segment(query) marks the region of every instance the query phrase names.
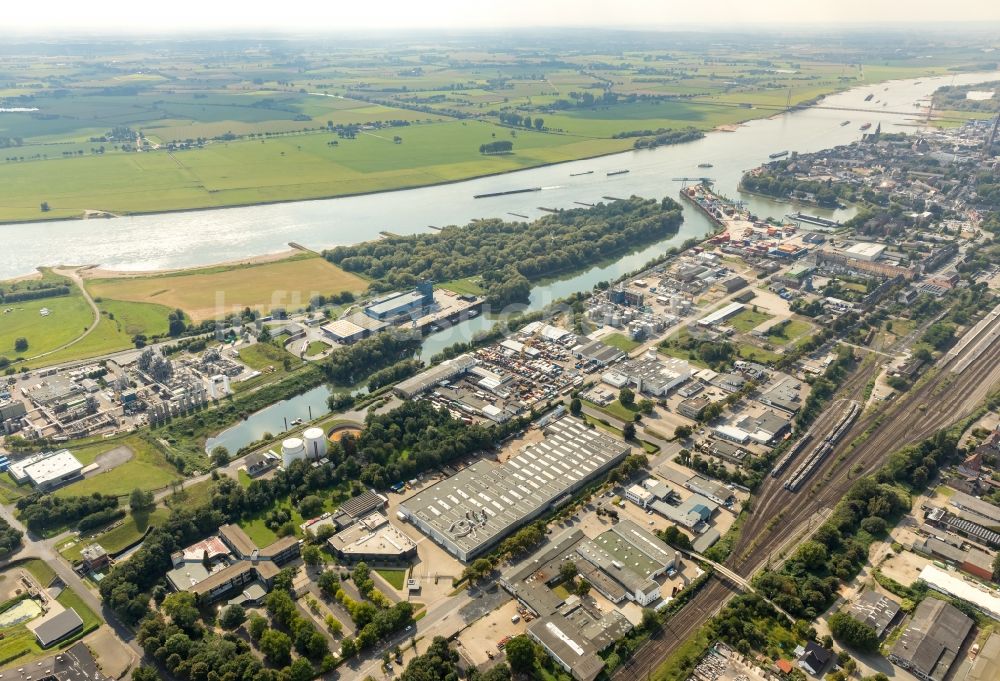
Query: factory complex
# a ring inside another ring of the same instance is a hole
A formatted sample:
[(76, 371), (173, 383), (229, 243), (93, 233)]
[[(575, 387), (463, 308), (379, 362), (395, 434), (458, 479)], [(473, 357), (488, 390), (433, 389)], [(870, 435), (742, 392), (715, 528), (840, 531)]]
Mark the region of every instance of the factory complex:
[(583, 421), (565, 415), (544, 428), (545, 440), (528, 446), (502, 464), (486, 459), (477, 461), (463, 470), (403, 501), (398, 512), (459, 560), (468, 561), (490, 549), (515, 530), (546, 512), (568, 501), (574, 492), (624, 459), (631, 449), (627, 444), (600, 431), (587, 428)]

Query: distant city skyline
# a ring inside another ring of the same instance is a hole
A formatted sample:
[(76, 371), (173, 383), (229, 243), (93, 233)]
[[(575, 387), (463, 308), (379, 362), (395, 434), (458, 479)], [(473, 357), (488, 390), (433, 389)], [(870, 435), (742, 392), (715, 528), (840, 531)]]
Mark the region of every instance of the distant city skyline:
[(1000, 23), (1000, 4), (994, 0), (955, 0), (945, 3), (934, 0), (812, 0), (806, 3), (799, 0), (717, 0), (709, 3), (645, 0), (563, 0), (484, 2), (461, 0), (384, 0), (376, 5), (310, 0), (293, 4), (257, 8), (235, 0), (176, 0), (168, 5), (138, 4), (124, 0), (92, 0), (83, 4), (74, 0), (52, 0), (33, 3), (13, 3), (4, 9), (4, 29), (22, 32), (127, 32), (131, 33), (257, 31), (339, 31), (361, 29), (440, 29), (526, 27), (607, 27), (658, 29), (708, 27), (731, 28), (802, 24), (824, 25), (883, 24), (889, 27), (900, 24), (955, 22)]

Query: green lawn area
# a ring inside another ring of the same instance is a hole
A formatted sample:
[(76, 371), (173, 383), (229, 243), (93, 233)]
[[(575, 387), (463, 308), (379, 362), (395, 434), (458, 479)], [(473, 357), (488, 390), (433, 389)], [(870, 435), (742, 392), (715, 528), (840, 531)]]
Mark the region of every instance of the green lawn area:
[[(294, 355), (275, 343), (255, 343), (241, 349), (238, 354), (241, 361), (251, 368), (263, 372), (260, 376), (234, 384), (233, 388), (236, 393), (241, 393), (265, 383), (269, 383), (281, 380), (304, 364), (304, 360)], [(285, 371), (285, 360), (288, 360), (289, 369)]]
[(194, 508), (205, 505), (210, 501), (211, 495), (216, 483), (210, 478), (207, 479), (179, 490), (175, 493), (168, 496), (165, 500), (166, 505), (172, 508)]
[(132, 459), (111, 470), (60, 488), (55, 494), (62, 496), (88, 495), (96, 492), (121, 496), (127, 495), (134, 489), (154, 490), (166, 487), (172, 481), (182, 477), (175, 467), (168, 463), (158, 446), (138, 435), (129, 435), (119, 439), (108, 440), (98, 445), (87, 445), (79, 449), (70, 447), (73, 452), (81, 451), (81, 463), (91, 463), (98, 454), (122, 446), (128, 447), (133, 453)]
[(729, 326), (739, 332), (748, 332), (756, 327), (772, 318), (773, 316), (761, 311), (756, 311), (748, 307), (724, 322), (724, 325)]
[(635, 413), (638, 413), (638, 408), (633, 404), (630, 408), (624, 405), (617, 399), (607, 405), (603, 406), (598, 405), (586, 400), (586, 404), (591, 407), (602, 411), (613, 417), (625, 422), (633, 422)]
[(113, 554), (123, 550), (139, 539), (150, 526), (156, 526), (164, 522), (170, 516), (170, 509), (159, 507), (152, 512), (136, 515), (130, 513), (120, 525), (109, 530), (85, 538), (81, 538), (73, 544), (60, 549), (60, 554), (71, 562), (81, 559), (81, 550), (88, 545), (95, 542), (101, 545), (104, 549)]
[(776, 345), (784, 345), (811, 333), (813, 328), (812, 324), (803, 320), (795, 319), (791, 319), (787, 325), (781, 330), (778, 326), (772, 327), (767, 336), (769, 343)]
[[(29, 358), (52, 350), (79, 337), (93, 321), (93, 313), (81, 294), (75, 290), (71, 295), (5, 304), (0, 304), (0, 355), (12, 360), (18, 356)], [(28, 349), (20, 354), (15, 349), (15, 341), (23, 336), (28, 342)], [(50, 313), (43, 317), (40, 312), (46, 308)], [(41, 358), (32, 362), (31, 366), (41, 364)]]
[(374, 570), (394, 588), (400, 591), (404, 589), (407, 572), (405, 569), (374, 568)]
[(306, 348), (305, 353), (306, 356), (311, 356), (320, 354), (331, 348), (331, 345), (322, 341), (311, 341)]
[(55, 571), (45, 562), (39, 559), (30, 559), (19, 564), (26, 569), (43, 587), (48, 585), (55, 577)]
[[(895, 335), (901, 337), (905, 336), (912, 332), (916, 326), (916, 322), (909, 319), (896, 317), (891, 320), (892, 327), (891, 332)], [(887, 325), (891, 322), (887, 321), (884, 325)]]
[[(294, 505), (290, 501), (289, 496), (277, 501), (271, 508), (265, 509), (253, 516), (241, 519), (238, 524), (257, 545), (262, 547), (273, 542), (280, 537), (270, 528), (266, 524), (268, 514), (273, 510), (283, 508), (290, 512), (291, 521), (295, 527), (296, 536), (304, 536), (299, 526), (305, 520)], [(324, 490), (314, 493), (324, 499), (324, 511), (334, 511), (346, 498), (341, 487), (330, 490)]]
[(479, 296), (483, 295), (485, 291), (478, 282), (480, 277), (469, 277), (446, 282), (436, 285), (440, 288), (454, 292), (461, 295), (470, 295)]
[(742, 359), (763, 363), (773, 363), (779, 361), (782, 356), (778, 353), (761, 348), (749, 343), (742, 343), (739, 347), (739, 354)]
[(13, 480), (8, 473), (4, 472), (0, 477), (0, 502), (7, 504), (15, 503), (19, 499), (23, 497), (31, 491), (28, 486), (22, 487), (18, 486)]
[(606, 344), (619, 349), (624, 352), (628, 353), (641, 345), (641, 343), (632, 339), (621, 333), (614, 333), (600, 339)]

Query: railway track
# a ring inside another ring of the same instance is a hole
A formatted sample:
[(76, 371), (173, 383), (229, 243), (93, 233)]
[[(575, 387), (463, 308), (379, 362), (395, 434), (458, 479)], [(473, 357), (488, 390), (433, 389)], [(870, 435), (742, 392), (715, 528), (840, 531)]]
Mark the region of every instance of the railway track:
[[(987, 397), (1000, 380), (1000, 338), (994, 335), (990, 341), (970, 343), (974, 357), (967, 356), (963, 350), (939, 364), (934, 375), (895, 402), (859, 417), (841, 437), (833, 450), (817, 468), (814, 481), (795, 492), (783, 488), (787, 475), (767, 476), (754, 498), (754, 505), (726, 564), (729, 569), (748, 579), (765, 564), (771, 551), (799, 535), (817, 513), (833, 507), (843, 496), (857, 478), (874, 472), (890, 454), (905, 446), (915, 443), (967, 416)], [(684, 615), (672, 618), (670, 627), (639, 649), (633, 657), (613, 675), (613, 679), (647, 678), (674, 652), (703, 626), (737, 591), (724, 580), (712, 578), (683, 608)], [(816, 442), (828, 436), (843, 418), (844, 400), (861, 400), (867, 384), (882, 366), (873, 360), (862, 364), (841, 385), (832, 403), (816, 420), (810, 430)], [(961, 361), (964, 369), (958, 373), (949, 370)]]

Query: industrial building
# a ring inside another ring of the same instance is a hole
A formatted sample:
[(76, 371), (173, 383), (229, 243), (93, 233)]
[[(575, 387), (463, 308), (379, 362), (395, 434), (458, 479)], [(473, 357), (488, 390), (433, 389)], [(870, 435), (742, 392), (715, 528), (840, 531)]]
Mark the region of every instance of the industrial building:
[(530, 625), (527, 630), (527, 635), (545, 649), (547, 653), (577, 681), (593, 681), (603, 672), (604, 664), (602, 658), (598, 656), (596, 648), (573, 623), (557, 614), (542, 618)]
[(40, 453), (10, 464), (8, 471), (16, 483), (21, 484), (28, 481), (40, 491), (47, 491), (80, 478), (84, 466), (66, 449), (57, 451)]
[(477, 360), (470, 354), (464, 354), (441, 363), (397, 384), (393, 389), (398, 396), (407, 399), (412, 399), (434, 387), (465, 373), (477, 364)]
[(27, 624), (27, 628), (34, 634), (40, 647), (45, 649), (65, 639), (82, 630), (84, 622), (74, 608), (54, 607), (43, 617)]
[(897, 602), (873, 589), (865, 591), (849, 609), (849, 614), (856, 620), (871, 627), (880, 639), (883, 637), (900, 612), (900, 606)]
[(394, 293), (376, 300), (363, 310), (368, 317), (381, 321), (392, 321), (421, 312), (434, 304), (433, 288), (431, 282), (424, 282), (411, 291)]
[(684, 360), (676, 358), (668, 358), (662, 361), (654, 348), (643, 357), (623, 362), (601, 376), (604, 382), (617, 388), (628, 386), (635, 388), (638, 392), (656, 397), (662, 397), (678, 386), (690, 379), (695, 370)]
[(934, 598), (925, 598), (917, 608), (909, 625), (903, 632), (888, 655), (889, 660), (923, 681), (943, 681), (947, 675), (974, 624), (973, 620), (947, 602)]
[(699, 320), (697, 323), (703, 326), (712, 326), (724, 322), (742, 311), (745, 307), (743, 303), (733, 302), (713, 312)]
[(493, 547), (509, 534), (552, 508), (569, 501), (572, 493), (622, 460), (631, 449), (628, 445), (599, 431), (589, 429), (578, 419), (565, 416), (544, 427), (545, 440), (528, 446), (502, 464), (484, 459), (404, 501), (399, 508), (399, 513), (459, 560), (468, 561)]
[(348, 563), (364, 561), (372, 565), (402, 564), (407, 562), (416, 556), (416, 544), (406, 535), (390, 524), (388, 518), (379, 512), (373, 512), (328, 539), (327, 544), (337, 557)]
[(364, 312), (355, 312), (342, 319), (334, 320), (319, 327), (323, 334), (332, 341), (341, 344), (352, 344), (389, 327), (389, 323), (367, 316)]
[(961, 599), (995, 620), (1000, 621), (1000, 592), (993, 588), (981, 587), (974, 581), (965, 579), (952, 573), (943, 570), (933, 565), (926, 565), (919, 574), (919, 579), (923, 581), (931, 588), (941, 593)]

